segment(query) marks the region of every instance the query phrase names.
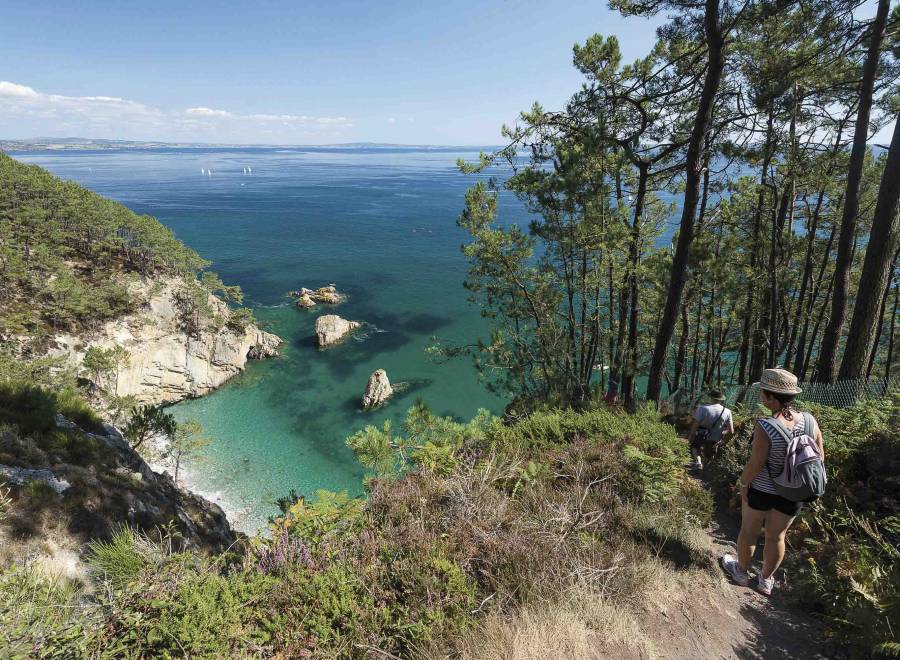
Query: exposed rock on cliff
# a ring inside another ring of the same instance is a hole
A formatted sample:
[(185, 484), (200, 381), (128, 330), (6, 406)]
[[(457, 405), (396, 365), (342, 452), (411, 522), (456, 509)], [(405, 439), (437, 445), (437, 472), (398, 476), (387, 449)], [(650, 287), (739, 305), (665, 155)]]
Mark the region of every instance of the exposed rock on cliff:
[(326, 315), (318, 318), (316, 321), (315, 329), (318, 341), (319, 347), (326, 347), (335, 344), (361, 325), (359, 322), (346, 320), (336, 315)]
[(385, 369), (377, 369), (370, 377), (368, 381), (362, 401), (363, 407), (367, 409), (371, 409), (382, 405), (394, 392), (387, 375)]
[(76, 548), (93, 539), (106, 538), (123, 523), (152, 534), (157, 528), (173, 525), (181, 545), (205, 551), (218, 552), (229, 547), (237, 538), (220, 507), (176, 485), (168, 473), (155, 473), (139, 454), (133, 450), (114, 427), (108, 425), (104, 433), (87, 433), (64, 419), (58, 418), (59, 430), (54, 434), (25, 437), (10, 429), (0, 431), (0, 480), (9, 483), (13, 503), (8, 518), (0, 528), (0, 544), (35, 538), (52, 538), (60, 545)]
[(148, 301), (139, 313), (106, 323), (99, 331), (87, 337), (68, 335), (57, 336), (49, 354), (65, 357), (71, 366), (78, 368), (90, 347), (111, 348), (117, 345), (125, 348), (129, 354), (127, 362), (119, 366), (117, 372), (105, 377), (102, 387), (121, 396), (134, 395), (140, 403), (163, 404), (203, 395), (218, 387), (244, 369), (247, 360), (275, 356), (282, 341), (279, 337), (261, 330), (253, 324), (229, 325), (231, 312), (225, 302), (211, 294), (207, 298), (210, 312), (186, 325), (184, 308), (179, 303), (185, 285), (181, 280), (172, 279), (161, 282), (139, 284)]

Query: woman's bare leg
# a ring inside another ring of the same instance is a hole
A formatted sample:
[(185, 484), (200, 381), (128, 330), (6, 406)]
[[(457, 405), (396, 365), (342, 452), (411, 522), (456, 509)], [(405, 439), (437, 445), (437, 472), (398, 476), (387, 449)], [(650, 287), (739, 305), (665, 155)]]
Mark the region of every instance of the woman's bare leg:
[(743, 570), (747, 571), (750, 567), (756, 544), (759, 537), (768, 512), (755, 510), (749, 506), (746, 502), (742, 502), (742, 520), (741, 529), (737, 541), (737, 547), (738, 563)]
[(785, 552), (785, 534), (794, 518), (773, 509), (765, 513), (765, 533), (764, 562), (762, 576), (766, 579), (770, 578), (782, 563)]

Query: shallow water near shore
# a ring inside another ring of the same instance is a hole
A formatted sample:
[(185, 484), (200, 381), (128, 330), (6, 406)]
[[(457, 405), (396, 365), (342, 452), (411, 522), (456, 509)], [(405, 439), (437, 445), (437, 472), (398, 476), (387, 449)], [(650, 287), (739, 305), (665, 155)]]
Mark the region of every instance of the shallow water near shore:
[[(399, 422), (416, 399), (423, 399), (436, 413), (466, 419), (483, 407), (499, 413), (506, 401), (487, 392), (468, 360), (435, 365), (423, 353), (434, 335), (451, 342), (468, 343), (485, 334), (485, 323), (463, 287), (467, 265), (459, 249), (466, 236), (454, 223), (463, 206), (463, 193), (477, 178), (460, 174), (454, 165), (457, 158), (475, 159), (477, 151), (354, 149), (158, 149), (142, 151), (84, 151), (11, 154), (121, 202), (137, 212), (154, 215), (205, 258), (227, 283), (240, 284), (260, 323), (286, 340), (280, 359), (249, 363), (246, 372), (210, 395), (171, 407), (178, 420), (197, 419), (213, 442), (185, 467), (191, 488), (221, 503), (238, 529), (254, 532), (277, 510), (275, 500), (291, 491), (308, 496), (321, 488), (361, 493), (363, 470), (343, 441), (357, 429), (389, 419)], [(314, 318), (327, 312), (366, 323), (361, 332), (325, 352), (315, 347)], [(335, 283), (350, 298), (341, 306), (299, 311), (286, 295), (289, 290)], [(362, 412), (360, 402), (368, 376), (378, 368), (386, 369), (392, 382), (406, 386), (388, 405), (374, 412)], [(503, 221), (527, 224), (529, 214), (513, 195), (500, 192)]]

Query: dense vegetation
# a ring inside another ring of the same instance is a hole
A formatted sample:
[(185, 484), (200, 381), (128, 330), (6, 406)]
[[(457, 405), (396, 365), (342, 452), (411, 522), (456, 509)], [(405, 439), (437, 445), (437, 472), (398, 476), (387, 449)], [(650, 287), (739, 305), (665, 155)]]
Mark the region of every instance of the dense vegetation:
[(184, 276), (186, 283), (198, 283), (184, 290), (185, 320), (190, 321), (204, 312), (207, 292), (222, 293), (226, 298), (240, 302), (240, 289), (223, 285), (213, 272), (204, 272), (198, 281), (197, 274), (210, 265), (154, 218), (135, 214), (124, 206), (96, 194), (72, 182), (63, 181), (39, 167), (23, 164), (0, 152), (0, 326), (0, 337), (6, 350), (12, 349), (13, 340), (40, 340), (58, 331), (84, 331), (134, 310), (142, 301), (129, 284), (136, 279), (163, 276)]
[[(439, 417), (417, 405), (399, 429), (368, 428), (347, 441), (374, 472), (365, 500), (321, 491), (314, 499), (292, 496), (281, 501), (283, 514), (272, 520), (270, 539), (253, 538), (211, 558), (178, 550), (178, 535), (137, 533), (128, 527), (91, 545), (86, 554), (91, 572), (84, 582), (49, 579), (29, 568), (7, 568), (0, 577), (0, 647), (7, 653), (47, 657), (231, 657), (251, 655), (297, 657), (367, 657), (374, 648), (398, 656), (507, 657), (517, 626), (553, 636), (562, 654), (618, 643), (653, 654), (655, 643), (647, 631), (644, 608), (662, 593), (669, 600), (715, 584), (715, 570), (703, 530), (712, 512), (711, 496), (681, 469), (686, 445), (648, 409), (633, 415), (603, 408), (582, 412), (547, 410), (506, 425), (484, 413), (466, 425)], [(813, 408), (829, 441), (831, 480), (828, 496), (802, 517), (791, 533), (788, 569), (791, 596), (832, 621), (833, 644), (861, 657), (894, 652), (899, 613), (897, 465), (900, 439), (889, 418), (900, 410), (883, 400), (847, 409)], [(746, 454), (749, 422), (712, 463), (714, 492), (725, 507)], [(49, 495), (17, 492), (14, 499), (39, 498)]]
[[(536, 414), (510, 427), (484, 414), (467, 425), (436, 417), (421, 406), (412, 409), (396, 441), (444, 447), (439, 461), (430, 450), (408, 452), (405, 477), (387, 467), (371, 482), (368, 499), (351, 499), (342, 494), (320, 493), (315, 501), (289, 497), (282, 503), (284, 513), (273, 521), (270, 540), (258, 538), (211, 558), (172, 550), (169, 537), (161, 542), (127, 529), (91, 545), (86, 555), (93, 571), (87, 585), (47, 581), (26, 569), (7, 569), (0, 578), (1, 645), (7, 654), (43, 657), (234, 657), (252, 655), (295, 657), (367, 657), (372, 649), (405, 656), (442, 649), (462, 652), (478, 649), (478, 622), (489, 615), (515, 616), (533, 607), (586, 608), (580, 615), (598, 642), (624, 628), (631, 644), (647, 644), (636, 623), (643, 600), (675, 565), (710, 576), (700, 528), (711, 512), (709, 496), (680, 469), (682, 442), (649, 411), (633, 417), (604, 409), (585, 414), (558, 411)], [(375, 429), (367, 429), (353, 444), (369, 444), (367, 464), (386, 466)]]
[[(895, 350), (900, 286), (897, 275), (897, 250), (900, 243), (900, 138), (898, 82), (900, 67), (900, 8), (879, 0), (873, 18), (860, 18), (862, 3), (852, 0), (809, 3), (717, 0), (612, 1), (627, 15), (669, 14), (651, 54), (625, 64), (616, 36), (595, 35), (574, 48), (574, 62), (585, 81), (563, 109), (553, 112), (536, 105), (505, 131), (509, 146), (461, 168), (486, 171), (498, 161), (515, 168), (507, 182), (478, 183), (470, 191), (459, 224), (472, 235), (464, 250), (471, 264), (467, 287), (495, 325), (490, 340), (468, 347), (438, 346), (443, 355), (470, 352), (491, 383), (503, 392), (582, 405), (602, 392), (635, 405), (638, 377), (648, 376), (647, 399), (658, 400), (663, 387), (695, 394), (710, 385), (745, 385), (757, 380), (764, 367), (783, 363), (802, 378), (821, 382), (896, 374), (900, 365)], [(495, 188), (501, 184), (524, 200), (538, 217), (527, 230), (504, 223)], [(867, 148), (870, 135), (895, 123), (890, 147)], [(670, 245), (658, 245), (664, 225), (679, 225)], [(661, 202), (667, 193), (679, 206)]]

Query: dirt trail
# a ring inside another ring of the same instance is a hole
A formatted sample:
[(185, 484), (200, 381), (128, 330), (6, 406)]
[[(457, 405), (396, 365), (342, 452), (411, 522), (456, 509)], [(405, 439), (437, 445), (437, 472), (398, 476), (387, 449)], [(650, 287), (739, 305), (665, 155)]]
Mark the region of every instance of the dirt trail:
[[(764, 596), (753, 589), (732, 584), (722, 573), (719, 585), (698, 583), (695, 593), (685, 593), (667, 612), (657, 629), (649, 631), (659, 654), (666, 658), (778, 658), (802, 660), (841, 657), (826, 643), (822, 624), (814, 617), (790, 604), (784, 593), (783, 584), (779, 583), (772, 597)], [(738, 523), (730, 511), (717, 510), (712, 524), (708, 530), (711, 550), (716, 560), (726, 552), (734, 554)], [(762, 538), (754, 562), (754, 568), (761, 568)]]

